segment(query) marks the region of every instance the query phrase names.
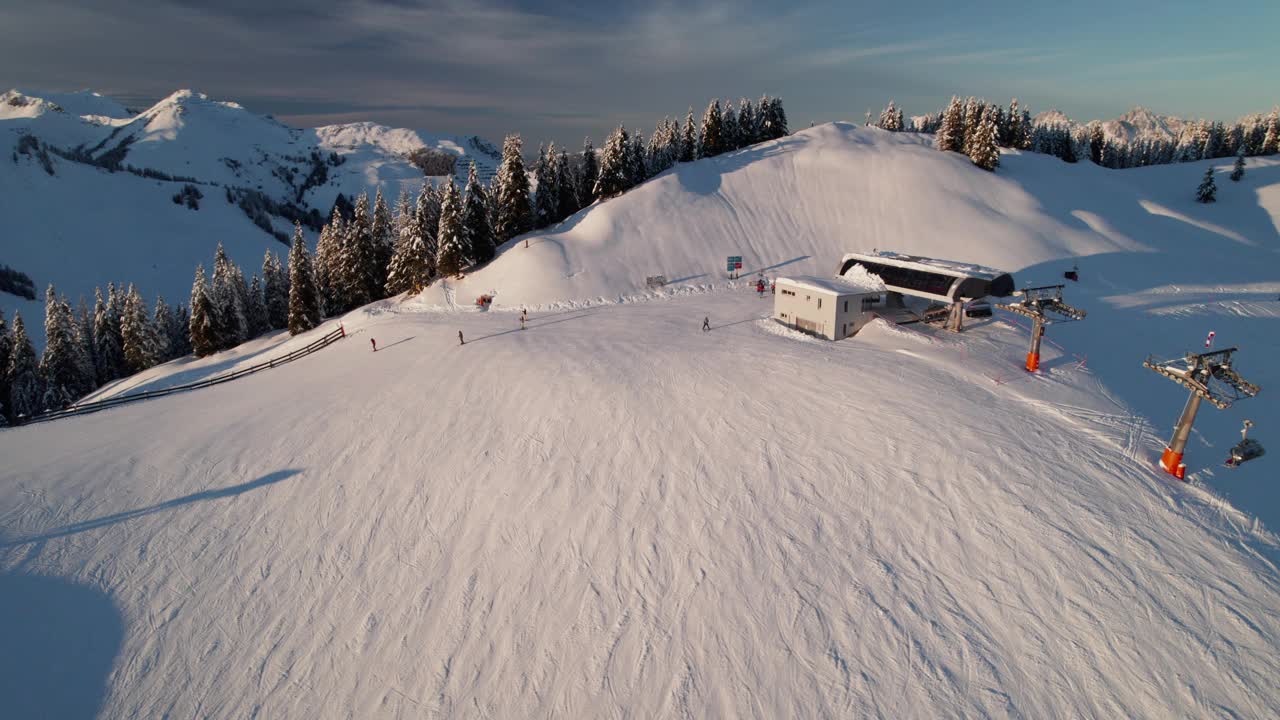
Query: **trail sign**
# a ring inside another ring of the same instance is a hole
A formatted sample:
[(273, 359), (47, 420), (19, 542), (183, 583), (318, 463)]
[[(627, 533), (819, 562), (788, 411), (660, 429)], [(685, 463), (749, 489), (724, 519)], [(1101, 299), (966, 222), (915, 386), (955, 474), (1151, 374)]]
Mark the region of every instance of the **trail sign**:
[(735, 270), (740, 270), (742, 267), (742, 256), (729, 256), (727, 259), (727, 270), (731, 272)]

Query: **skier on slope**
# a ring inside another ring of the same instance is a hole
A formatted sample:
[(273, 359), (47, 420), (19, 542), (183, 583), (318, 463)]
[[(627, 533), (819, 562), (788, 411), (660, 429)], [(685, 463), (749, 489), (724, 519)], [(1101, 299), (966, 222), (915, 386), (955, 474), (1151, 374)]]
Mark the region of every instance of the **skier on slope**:
[(763, 278), (759, 278), (757, 282), (756, 287), (758, 294), (758, 296), (762, 298), (765, 285)]
[(704, 321), (702, 327), (703, 332), (706, 332), (710, 330), (709, 317), (704, 317)]
[(371, 337), (370, 340), (373, 349), (373, 353), (377, 351), (376, 341), (375, 339)]
[(458, 337), (460, 342), (460, 346), (465, 344), (463, 333), (460, 329), (458, 332)]

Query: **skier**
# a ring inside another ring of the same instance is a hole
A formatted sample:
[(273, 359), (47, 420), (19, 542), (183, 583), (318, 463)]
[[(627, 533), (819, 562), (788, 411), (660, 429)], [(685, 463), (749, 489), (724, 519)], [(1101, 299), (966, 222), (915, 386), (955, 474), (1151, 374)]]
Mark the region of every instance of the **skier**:
[(771, 295), (776, 295), (776, 281), (771, 281), (770, 286)]
[(764, 280), (762, 278), (757, 281), (756, 289), (758, 293), (758, 297), (763, 297), (763, 293), (765, 286)]
[(371, 337), (370, 340), (373, 349), (373, 353), (377, 351), (376, 341), (375, 339)]
[(709, 317), (704, 317), (704, 321), (702, 327), (703, 332), (706, 332), (710, 330)]
[(458, 332), (459, 342), (460, 340), (460, 345), (464, 345), (465, 343), (463, 333), (460, 329)]
[(526, 328), (526, 319), (524, 315), (522, 314), (520, 318), (520, 325), (522, 331)]

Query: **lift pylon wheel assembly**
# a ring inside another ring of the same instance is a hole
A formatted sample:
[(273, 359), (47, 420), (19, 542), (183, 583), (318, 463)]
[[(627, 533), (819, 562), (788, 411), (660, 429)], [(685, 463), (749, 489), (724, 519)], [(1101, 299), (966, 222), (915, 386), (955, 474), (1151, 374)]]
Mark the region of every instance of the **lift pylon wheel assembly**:
[(1190, 394), (1175, 428), (1173, 436), (1162, 454), (1160, 463), (1163, 470), (1180, 479), (1184, 479), (1186, 465), (1182, 462), (1186, 444), (1201, 401), (1205, 400), (1219, 409), (1227, 409), (1234, 401), (1256, 396), (1261, 389), (1241, 377), (1232, 367), (1232, 356), (1239, 348), (1232, 347), (1212, 352), (1187, 355), (1183, 358), (1161, 361), (1148, 357), (1142, 365), (1188, 389)]
[(996, 307), (1028, 318), (1032, 321), (1031, 344), (1026, 360), (1026, 371), (1035, 372), (1039, 366), (1041, 340), (1046, 325), (1081, 320), (1087, 316), (1085, 311), (1066, 304), (1062, 299), (1064, 285), (1053, 285), (1014, 290), (1014, 295), (1023, 298), (1018, 302), (1007, 304), (997, 304)]

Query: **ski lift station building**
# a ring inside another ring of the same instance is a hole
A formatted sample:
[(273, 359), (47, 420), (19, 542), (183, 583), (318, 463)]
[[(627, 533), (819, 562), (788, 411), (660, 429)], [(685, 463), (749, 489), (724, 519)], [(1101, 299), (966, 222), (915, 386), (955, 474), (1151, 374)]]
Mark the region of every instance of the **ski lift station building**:
[(775, 286), (773, 319), (791, 328), (832, 340), (839, 340), (855, 334), (876, 316), (875, 311), (885, 306), (886, 292), (883, 285), (870, 279), (828, 278), (809, 276), (776, 279)]

